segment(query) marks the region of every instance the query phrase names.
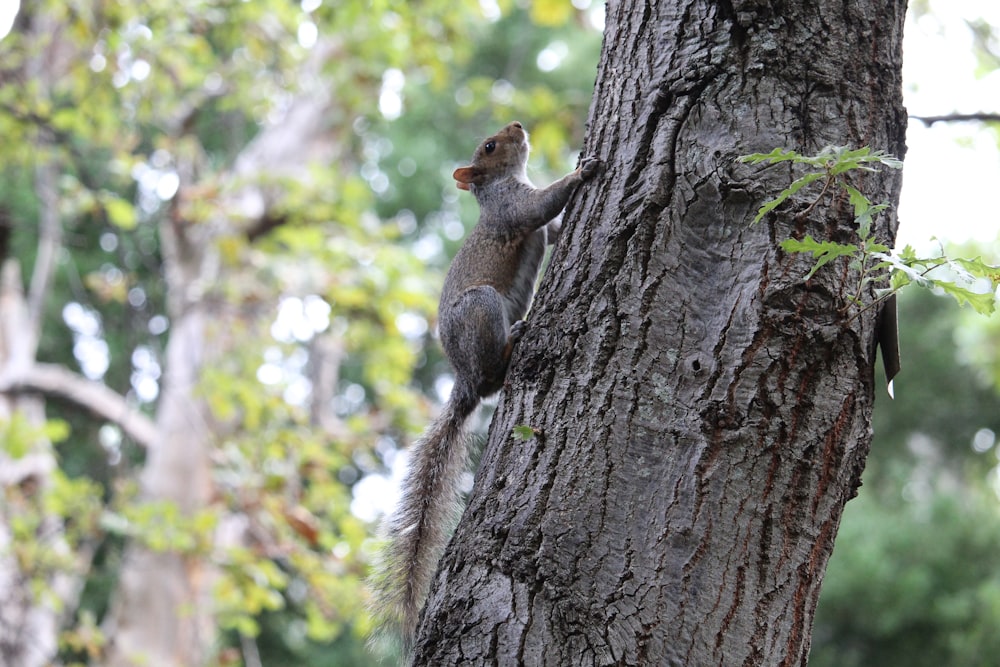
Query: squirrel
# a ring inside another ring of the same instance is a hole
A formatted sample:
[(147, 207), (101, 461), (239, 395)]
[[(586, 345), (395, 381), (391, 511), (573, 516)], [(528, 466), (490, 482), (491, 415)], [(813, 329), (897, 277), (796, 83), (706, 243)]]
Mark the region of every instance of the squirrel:
[(482, 142), (475, 151), (470, 165), (454, 170), (457, 188), (473, 193), (480, 207), (479, 220), (452, 261), (444, 282), (438, 312), (440, 341), (456, 377), (451, 393), (439, 416), (412, 447), (410, 466), (403, 483), (400, 504), (381, 528), (386, 541), (372, 578), (373, 612), (382, 631), (396, 631), (409, 651), (435, 569), (461, 512), (460, 480), (468, 465), (468, 447), (465, 424), (482, 399), (501, 389), (513, 348), (527, 328), (524, 320), (546, 245), (555, 242), (562, 223), (556, 219), (577, 187), (596, 174), (600, 161), (584, 157), (576, 170), (543, 189), (536, 189), (525, 173), (530, 146), (524, 126), (516, 120)]

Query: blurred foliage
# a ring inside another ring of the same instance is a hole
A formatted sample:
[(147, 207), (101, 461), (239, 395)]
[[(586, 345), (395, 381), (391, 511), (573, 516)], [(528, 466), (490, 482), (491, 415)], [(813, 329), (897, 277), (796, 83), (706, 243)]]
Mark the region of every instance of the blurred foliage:
[[(39, 603), (62, 609), (60, 598), (51, 588), (54, 574), (69, 573), (78, 575), (86, 573), (93, 536), (97, 533), (102, 511), (101, 487), (85, 477), (70, 478), (61, 468), (56, 468), (45, 480), (31, 474), (17, 484), (2, 487), (3, 496), (0, 505), (0, 519), (10, 532), (10, 551), (21, 572), (29, 581), (29, 589)], [(0, 420), (0, 447), (13, 463), (31, 454), (38, 442), (59, 442), (69, 435), (67, 422), (51, 420), (40, 426), (33, 426), (22, 414), (16, 413), (8, 420)]]
[(967, 666), (992, 666), (1000, 652), (1000, 572), (995, 565), (1000, 548), (1000, 518), (997, 514), (997, 497), (993, 495), (939, 492), (892, 509), (866, 493), (848, 505), (834, 558), (828, 567), (814, 633), (810, 665), (822, 667), (859, 667), (871, 665), (905, 665), (910, 667)]

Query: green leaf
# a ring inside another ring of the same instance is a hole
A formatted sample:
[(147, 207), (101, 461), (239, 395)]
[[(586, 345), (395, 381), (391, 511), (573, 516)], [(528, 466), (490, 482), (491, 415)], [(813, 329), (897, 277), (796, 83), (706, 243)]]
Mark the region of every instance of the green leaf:
[[(863, 245), (864, 255), (873, 256), (877, 254), (885, 254), (890, 252), (890, 248), (884, 244), (879, 243), (871, 239), (867, 239)], [(876, 265), (873, 269), (882, 268), (890, 264), (884, 261), (881, 265)], [(877, 256), (875, 259), (879, 259)]]
[(871, 211), (872, 207), (869, 199), (857, 189), (850, 185), (844, 184), (849, 196), (849, 200), (854, 209), (854, 218), (858, 225), (859, 235), (863, 241), (870, 237), (871, 229), (872, 215)]
[(765, 162), (772, 164), (784, 161), (789, 161), (821, 167), (831, 175), (838, 175), (852, 169), (863, 168), (870, 171), (872, 169), (862, 166), (869, 163), (876, 163), (895, 169), (902, 168), (903, 163), (892, 155), (880, 150), (873, 151), (867, 146), (856, 149), (851, 149), (845, 146), (831, 146), (823, 147), (816, 155), (806, 156), (789, 149), (777, 148), (768, 153), (756, 153), (737, 157), (738, 161), (754, 164)]
[(132, 204), (118, 197), (112, 196), (102, 197), (102, 203), (110, 223), (123, 230), (131, 230), (135, 228), (137, 219), (135, 210)]
[(826, 174), (819, 172), (811, 172), (793, 181), (789, 187), (785, 189), (774, 199), (764, 204), (758, 211), (751, 224), (755, 224), (760, 221), (763, 217), (801, 189), (806, 185), (820, 179), (824, 178)]
[(872, 168), (865, 166), (870, 163), (877, 163), (891, 168), (898, 169), (902, 167), (902, 162), (884, 151), (872, 151), (870, 147), (866, 146), (857, 149), (850, 149), (846, 147), (832, 147), (831, 156), (831, 161), (828, 167), (831, 175), (837, 175), (855, 169), (861, 169), (867, 171), (876, 171)]
[(961, 258), (952, 259), (952, 263), (962, 268), (971, 276), (978, 279), (984, 279), (989, 280), (995, 290), (1000, 284), (1000, 266), (996, 266), (988, 264), (982, 260), (981, 255), (973, 259)]
[(881, 150), (871, 151), (864, 157), (863, 162), (874, 162), (893, 169), (902, 169), (903, 165), (903, 162), (894, 156)]
[(840, 244), (828, 241), (818, 242), (809, 235), (800, 241), (796, 239), (786, 239), (779, 246), (788, 253), (800, 253), (807, 252), (812, 254), (817, 260), (805, 278), (807, 280), (813, 276), (819, 268), (839, 257), (852, 255), (858, 252), (858, 246), (851, 244)]
[(916, 254), (915, 250), (911, 245), (907, 244), (904, 248), (897, 253), (898, 256), (901, 261), (909, 263), (916, 259)]
[(52, 419), (46, 421), (43, 429), (45, 436), (53, 443), (63, 442), (70, 434), (71, 428), (68, 422), (60, 419)]
[(306, 633), (308, 637), (316, 641), (323, 642), (327, 642), (332, 641), (336, 637), (340, 630), (339, 626), (325, 617), (320, 609), (314, 604), (307, 604), (305, 609), (306, 615)]
[(802, 155), (793, 150), (778, 147), (767, 153), (755, 153), (738, 157), (737, 161), (755, 165), (766, 161), (772, 164), (784, 161), (799, 161), (803, 159)]
[(536, 435), (535, 429), (530, 426), (524, 425), (517, 425), (511, 430), (514, 437), (520, 440), (525, 441), (529, 440)]
[(960, 305), (969, 304), (977, 313), (988, 316), (994, 313), (996, 306), (996, 299), (993, 292), (977, 292), (949, 281), (943, 280), (931, 280), (934, 286), (953, 296)]
[[(889, 284), (896, 290), (912, 282), (926, 288), (937, 288), (954, 297), (960, 305), (968, 304), (977, 312), (984, 315), (990, 315), (995, 311), (996, 301), (995, 292), (1000, 283), (1000, 268), (984, 263), (980, 257), (974, 259), (939, 257), (922, 258), (917, 257), (912, 247), (907, 246), (896, 256), (880, 252), (872, 255), (893, 268)], [(931, 278), (927, 274), (932, 270), (942, 266), (947, 266), (960, 276), (961, 281), (969, 283), (984, 279), (989, 281), (991, 289), (985, 291), (960, 284), (952, 280)]]
[(571, 4), (558, 0), (537, 0), (531, 4), (531, 11), (530, 13), (532, 21), (538, 25), (545, 26), (559, 26), (565, 24), (572, 18), (574, 10)]
[[(874, 258), (892, 267), (893, 271), (890, 277), (891, 286), (898, 288), (911, 283), (915, 283), (924, 287), (931, 287), (931, 281), (925, 275), (927, 271), (926, 264), (933, 260), (921, 260), (915, 257), (911, 247), (904, 248), (903, 255), (897, 256), (882, 252), (874, 253)], [(923, 271), (914, 267), (924, 265)], [(935, 267), (940, 262), (934, 262)]]
[(895, 270), (890, 273), (890, 290), (897, 291), (912, 282), (911, 277), (906, 272)]
[(845, 188), (849, 195), (849, 200), (854, 208), (855, 213), (854, 214), (856, 218), (868, 211), (871, 207), (871, 202), (865, 195), (851, 185), (845, 184)]

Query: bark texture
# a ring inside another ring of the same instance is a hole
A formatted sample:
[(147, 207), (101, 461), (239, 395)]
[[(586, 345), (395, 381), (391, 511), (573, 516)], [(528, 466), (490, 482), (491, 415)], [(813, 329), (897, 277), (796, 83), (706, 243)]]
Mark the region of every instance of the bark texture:
[[(809, 260), (781, 253), (777, 243), (793, 235), (848, 242), (856, 230), (846, 196), (827, 197), (802, 216), (817, 192), (803, 193), (753, 228), (749, 224), (757, 208), (798, 175), (786, 166), (760, 170), (735, 163), (736, 156), (783, 146), (812, 154), (827, 145), (869, 146), (903, 156), (905, 124), (900, 75), (904, 0), (885, 2), (701, 2), (611, 3), (585, 153), (603, 159), (606, 170), (571, 202), (561, 238), (512, 365), (466, 513), (437, 572), (412, 659), (417, 665), (805, 665), (814, 610), (844, 505), (856, 492), (870, 443), (876, 332), (875, 308), (851, 319), (838, 313), (848, 301), (852, 274), (845, 261), (804, 280)], [(880, 172), (853, 181), (874, 201), (897, 202), (900, 175)], [(889, 214), (878, 221), (877, 236), (891, 245), (897, 221)], [(511, 434), (516, 425), (530, 425), (536, 436), (523, 442)]]

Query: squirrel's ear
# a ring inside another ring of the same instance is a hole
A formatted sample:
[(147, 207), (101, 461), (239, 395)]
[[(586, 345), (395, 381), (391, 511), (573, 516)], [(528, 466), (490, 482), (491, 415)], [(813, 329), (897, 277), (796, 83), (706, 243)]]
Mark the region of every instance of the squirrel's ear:
[(469, 189), (469, 184), (476, 182), (476, 174), (474, 168), (470, 166), (456, 169), (453, 173), (453, 177), (456, 181), (456, 186), (460, 189), (468, 191)]

